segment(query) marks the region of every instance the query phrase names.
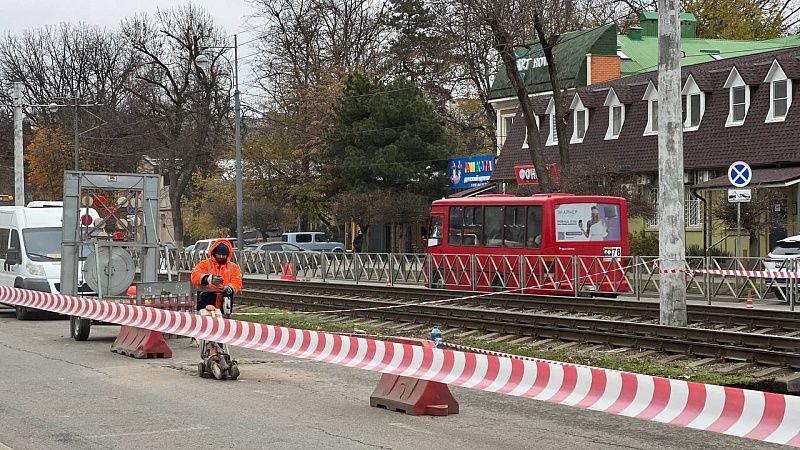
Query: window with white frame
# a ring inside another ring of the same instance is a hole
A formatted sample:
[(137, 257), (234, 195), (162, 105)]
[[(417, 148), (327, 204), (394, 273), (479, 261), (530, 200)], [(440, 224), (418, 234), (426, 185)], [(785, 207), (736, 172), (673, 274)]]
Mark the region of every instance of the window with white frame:
[(764, 81), (770, 84), (770, 104), (766, 122), (780, 122), (784, 121), (791, 105), (792, 95), (792, 80), (788, 79), (777, 60), (775, 60), (772, 65)]
[(729, 89), (729, 113), (726, 122), (726, 127), (740, 126), (744, 123), (749, 106), (750, 98), (749, 86), (747, 86), (735, 66), (730, 73), (724, 87)]
[(514, 119), (514, 115), (507, 115), (505, 116), (501, 116), (501, 127), (500, 134), (501, 138), (500, 140), (502, 146), (505, 142), (505, 141), (509, 135), (513, 124)]
[(573, 112), (573, 133), (569, 143), (583, 143), (588, 126), (588, 111), (583, 104), (579, 96), (576, 94), (571, 105), (571, 108)]
[(684, 131), (696, 131), (699, 127), (704, 113), (705, 105), (705, 98), (704, 94), (699, 88), (692, 75), (689, 75), (682, 91), (685, 100), (683, 105), (684, 117)]
[[(525, 132), (525, 139), (523, 143), (522, 148), (528, 148), (529, 144), (528, 143), (528, 132), (527, 125), (526, 123)], [(539, 121), (539, 117), (538, 115), (534, 115), (535, 120), (535, 124), (538, 130), (540, 127)]]
[(642, 100), (647, 101), (648, 108), (647, 123), (643, 135), (654, 135), (658, 133), (658, 92), (651, 80), (649, 83)]
[(611, 88), (603, 105), (608, 107), (609, 120), (607, 132), (605, 136), (605, 140), (617, 139), (621, 132), (625, 118), (625, 108), (619, 99), (613, 88)]
[(685, 199), (684, 204), (685, 210), (684, 214), (685, 222), (685, 226), (689, 228), (697, 228), (703, 226), (703, 205), (700, 199), (692, 195), (688, 187), (685, 191)]
[(558, 138), (556, 124), (556, 117), (555, 104), (553, 99), (551, 98), (547, 108), (545, 112), (548, 115), (549, 131), (546, 143), (547, 146), (558, 145)]
[[(703, 205), (700, 199), (693, 196), (688, 188), (685, 190), (684, 205), (684, 220), (686, 228), (698, 228), (703, 226)], [(650, 201), (656, 211), (652, 216), (648, 218), (646, 225), (649, 228), (658, 228), (658, 188), (650, 189)]]

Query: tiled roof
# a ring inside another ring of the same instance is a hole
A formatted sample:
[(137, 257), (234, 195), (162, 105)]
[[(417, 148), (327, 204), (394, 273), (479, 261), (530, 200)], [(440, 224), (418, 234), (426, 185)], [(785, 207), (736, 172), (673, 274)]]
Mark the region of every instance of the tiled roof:
[[(747, 187), (767, 187), (791, 185), (800, 182), (800, 167), (785, 167), (783, 168), (768, 168), (754, 169), (751, 182)], [(727, 174), (696, 185), (695, 188), (700, 189), (710, 189), (733, 188)]]
[[(734, 160), (745, 160), (753, 166), (774, 166), (780, 164), (800, 164), (800, 80), (800, 48), (756, 54), (701, 64), (683, 69), (684, 79), (691, 73), (706, 86), (705, 97), (705, 112), (698, 130), (684, 132), (684, 164), (686, 170), (713, 169), (726, 169)], [(581, 88), (577, 90), (589, 111), (589, 126), (583, 143), (569, 145), (571, 161), (578, 163), (590, 163), (600, 158), (608, 165), (622, 172), (657, 172), (657, 135), (643, 136), (647, 120), (647, 102), (641, 100), (650, 80), (657, 82), (657, 71)], [(778, 60), (787, 76), (794, 79), (793, 101), (784, 122), (765, 123), (769, 105), (769, 86), (762, 83), (774, 59)], [(751, 103), (744, 124), (737, 127), (725, 127), (729, 106), (729, 92), (723, 85), (734, 63), (740, 72), (747, 72), (749, 80), (761, 80), (750, 88)], [(524, 122), (516, 119), (496, 164), (492, 180), (514, 180), (514, 165), (532, 164), (527, 149), (521, 149), (525, 137)], [(625, 120), (618, 140), (605, 140), (608, 123), (608, 108), (601, 106), (609, 86), (618, 88), (635, 101), (626, 105)], [(558, 161), (558, 150), (556, 146), (547, 146), (545, 150), (545, 159), (550, 162)], [(541, 137), (543, 145), (550, 130), (548, 120), (540, 120)], [(567, 119), (568, 140), (572, 133), (572, 113)], [(547, 102), (540, 97), (536, 97), (537, 102)], [(571, 101), (574, 92), (566, 95)]]

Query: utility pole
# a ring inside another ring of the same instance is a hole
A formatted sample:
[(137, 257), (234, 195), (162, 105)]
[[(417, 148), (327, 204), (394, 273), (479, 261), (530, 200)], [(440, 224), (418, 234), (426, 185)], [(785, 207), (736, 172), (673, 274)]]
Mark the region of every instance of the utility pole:
[(16, 80), (13, 84), (13, 105), (14, 127), (14, 171), (15, 193), (14, 197), (16, 206), (25, 206), (25, 188), (23, 142), (23, 120), (22, 101), (23, 83)]
[(74, 170), (79, 172), (80, 168), (80, 156), (79, 137), (78, 116), (79, 98), (75, 95), (74, 98), (73, 118), (74, 126)]
[(659, 0), (659, 59), (658, 90), (659, 94), (658, 113), (659, 128), (658, 139), (659, 194), (658, 203), (659, 237), (659, 264), (662, 271), (660, 275), (661, 286), (660, 295), (660, 321), (661, 325), (680, 326), (687, 326), (686, 297), (685, 269), (684, 176), (681, 80), (680, 25), (679, 17), (680, 9), (680, 0)]
[(243, 261), (245, 243), (243, 237), (243, 189), (242, 166), (241, 143), (241, 112), (239, 83), (238, 58), (238, 44), (237, 35), (234, 35), (234, 66), (235, 88), (234, 94), (235, 100), (235, 160), (236, 182), (236, 203), (237, 237), (239, 252), (239, 261)]

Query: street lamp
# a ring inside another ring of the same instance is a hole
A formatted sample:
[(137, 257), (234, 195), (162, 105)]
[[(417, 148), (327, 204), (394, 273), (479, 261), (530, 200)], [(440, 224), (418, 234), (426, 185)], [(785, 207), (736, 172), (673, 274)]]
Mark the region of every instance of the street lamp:
[(59, 108), (68, 107), (73, 107), (74, 136), (74, 171), (80, 171), (80, 156), (79, 137), (80, 135), (78, 127), (78, 107), (85, 107), (102, 106), (102, 104), (94, 103), (88, 103), (82, 104), (78, 103), (85, 100), (79, 97), (63, 97), (62, 100), (74, 102), (71, 104), (60, 104), (53, 102), (46, 105), (30, 105), (33, 106), (42, 106), (47, 108), (52, 113), (56, 113)]
[[(243, 235), (243, 197), (242, 166), (241, 149), (241, 126), (240, 97), (238, 73), (238, 46), (237, 35), (233, 35), (234, 41), (233, 46), (227, 46), (205, 47), (205, 49), (211, 49), (234, 50), (234, 80), (235, 84), (234, 97), (235, 103), (234, 107), (235, 121), (235, 161), (236, 207), (237, 238), (239, 249), (239, 262), (243, 253), (244, 244)], [(195, 64), (202, 70), (208, 73), (214, 61), (206, 55), (202, 53), (195, 58)]]

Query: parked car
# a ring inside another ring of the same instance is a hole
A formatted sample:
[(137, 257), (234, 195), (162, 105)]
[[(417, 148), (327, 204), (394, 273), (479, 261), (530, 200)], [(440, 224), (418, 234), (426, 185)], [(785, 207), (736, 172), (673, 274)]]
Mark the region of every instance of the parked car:
[(266, 242), (245, 247), (246, 250), (249, 250), (251, 255), (254, 256), (264, 252), (295, 252), (306, 251), (305, 249), (294, 244), (283, 242)]
[(195, 242), (189, 251), (189, 247), (183, 250), (188, 254), (195, 255), (202, 257), (208, 256), (207, 253), (211, 243), (219, 239), (227, 239), (233, 246), (234, 250), (238, 250), (238, 244), (236, 238), (214, 238), (212, 239), (202, 239)]
[[(767, 271), (788, 271), (794, 268), (790, 265), (794, 262), (800, 263), (800, 235), (796, 235), (778, 241), (774, 249), (768, 254), (768, 258), (764, 264)], [(786, 279), (781, 279), (773, 282), (771, 289), (779, 299), (786, 300), (786, 296), (788, 284)]]
[(281, 239), (284, 242), (294, 244), (309, 251), (344, 253), (346, 247), (343, 243), (330, 240), (323, 232), (312, 232), (290, 232), (282, 234)]

